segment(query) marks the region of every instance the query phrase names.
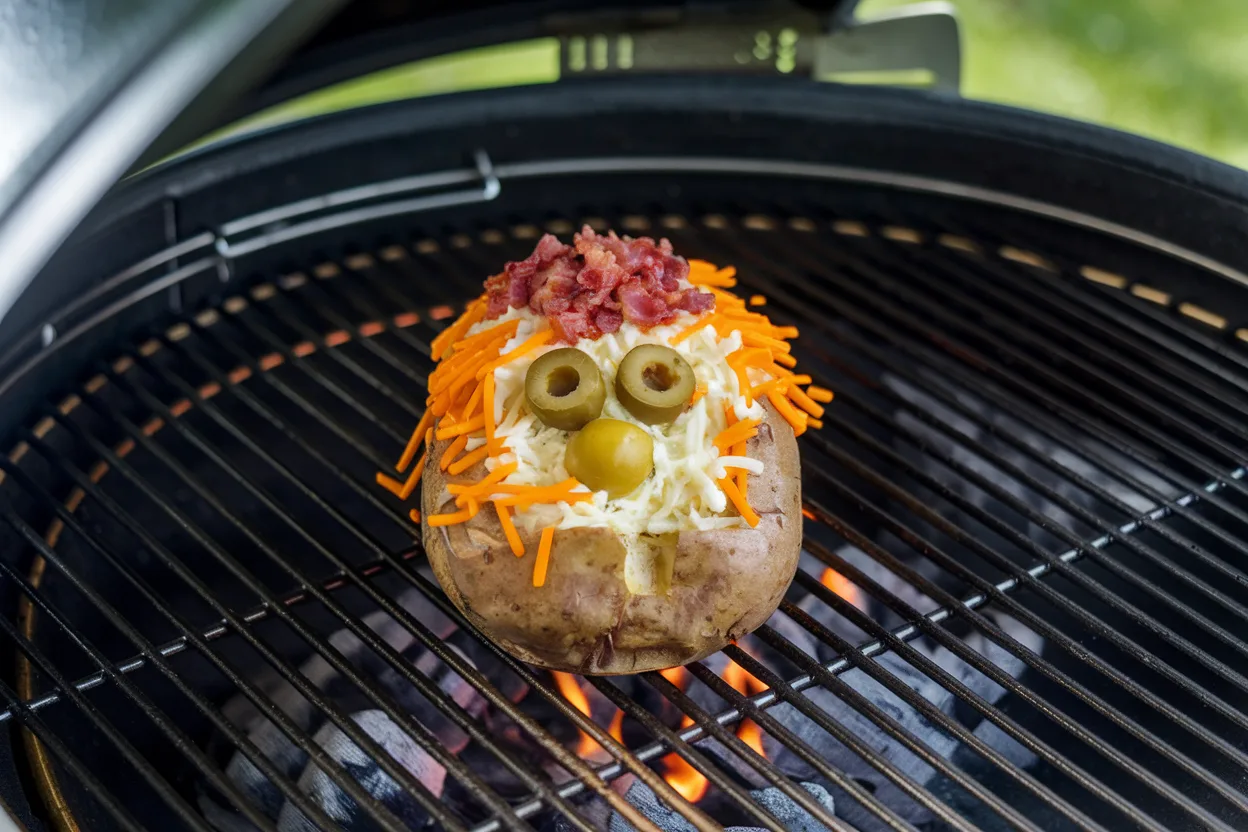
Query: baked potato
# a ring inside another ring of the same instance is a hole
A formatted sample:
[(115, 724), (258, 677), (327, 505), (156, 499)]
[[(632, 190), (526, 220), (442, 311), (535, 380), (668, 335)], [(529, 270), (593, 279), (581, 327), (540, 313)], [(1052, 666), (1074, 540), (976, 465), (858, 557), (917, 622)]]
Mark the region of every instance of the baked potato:
[[(667, 668), (704, 658), (767, 621), (794, 577), (800, 552), (802, 524), (798, 449), (792, 428), (769, 407), (765, 419), (747, 445), (748, 456), (763, 462), (766, 470), (750, 484), (750, 503), (761, 519), (757, 527), (685, 531), (663, 536), (638, 536), (630, 540), (604, 528), (572, 528), (554, 535), (548, 575), (542, 587), (531, 585), (532, 564), (513, 556), (496, 513), (485, 509), (464, 523), (433, 528), (423, 523), (424, 544), (434, 574), (452, 601), (480, 630), (513, 655), (538, 666), (582, 674), (615, 675)], [(422, 517), (455, 511), (448, 484), (479, 481), (485, 474), (483, 465), (453, 477), (431, 464), (424, 471)], [(528, 552), (537, 549), (537, 534), (520, 531)], [(435, 443), (431, 458), (440, 458), (450, 441)]]
[(788, 341), (799, 333), (750, 308), (766, 302), (756, 296), (748, 302), (729, 292), (736, 271), (674, 256), (668, 242), (598, 235), (585, 227), (568, 246), (547, 234), (528, 259), (507, 265), (430, 346), (437, 367), (429, 376), (427, 408), (397, 466), (405, 482), (380, 473), (377, 482), (406, 501), (420, 485), (421, 508), (414, 511), (434, 574), (450, 598), (473, 624), (511, 654), (541, 667), (584, 674), (621, 674), (668, 668), (701, 659), (761, 625), (777, 607), (798, 566), (802, 525), (798, 436), (815, 427), (831, 394), (795, 371)]

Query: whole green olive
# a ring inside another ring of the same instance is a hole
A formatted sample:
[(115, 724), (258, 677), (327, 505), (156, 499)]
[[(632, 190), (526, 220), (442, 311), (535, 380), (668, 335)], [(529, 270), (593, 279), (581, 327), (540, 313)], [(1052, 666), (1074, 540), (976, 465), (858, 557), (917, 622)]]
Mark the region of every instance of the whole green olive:
[(574, 348), (559, 348), (541, 355), (530, 365), (525, 378), (525, 396), (529, 410), (547, 426), (566, 431), (578, 430), (600, 415), (606, 398), (606, 386), (600, 370), (589, 355)]
[(606, 491), (610, 498), (622, 497), (636, 489), (653, 470), (653, 440), (643, 429), (631, 423), (614, 419), (600, 418), (592, 421), (570, 438), (565, 451), (565, 467), (572, 476), (594, 491)]
[(692, 368), (676, 350), (663, 345), (643, 344), (629, 351), (620, 363), (615, 380), (616, 397), (632, 416), (645, 424), (664, 424), (673, 422), (688, 405), (694, 392), (696, 381)]

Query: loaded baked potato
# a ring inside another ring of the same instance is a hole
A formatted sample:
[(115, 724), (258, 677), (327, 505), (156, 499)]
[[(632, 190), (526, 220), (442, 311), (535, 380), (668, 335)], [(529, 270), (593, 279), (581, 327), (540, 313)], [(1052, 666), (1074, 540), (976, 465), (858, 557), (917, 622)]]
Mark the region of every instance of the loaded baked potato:
[(829, 394), (793, 371), (788, 342), (797, 331), (777, 326), (732, 293), (733, 271), (675, 257), (667, 241), (602, 236), (585, 227), (570, 247), (547, 235), (532, 254), (486, 282), (486, 293), (434, 341), (427, 411), (399, 463), (405, 483), (381, 474), (378, 481), (406, 500), (420, 483), (424, 545), (435, 575), (453, 602), (480, 629), (516, 657), (547, 668), (587, 674), (619, 674), (666, 668), (702, 658), (761, 625), (776, 607), (796, 571), (801, 545), (800, 463), (795, 436), (818, 423)]

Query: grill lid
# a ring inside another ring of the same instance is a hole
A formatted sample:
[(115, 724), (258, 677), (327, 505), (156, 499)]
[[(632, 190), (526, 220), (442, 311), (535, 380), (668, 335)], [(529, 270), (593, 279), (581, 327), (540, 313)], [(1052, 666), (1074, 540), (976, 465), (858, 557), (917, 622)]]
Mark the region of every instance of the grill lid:
[[(10, 115), (0, 147), (0, 163), (0, 253), (7, 267), (0, 281), (0, 321), (62, 243), (112, 185), (129, 170), (141, 168), (241, 116), (308, 91), (403, 62), (482, 45), (545, 35), (563, 35), (562, 62), (577, 61), (567, 42), (590, 33), (646, 31), (638, 46), (637, 70), (710, 70), (820, 73), (930, 67), (938, 86), (956, 90), (959, 65), (956, 24), (945, 4), (920, 4), (916, 11), (893, 14), (848, 41), (806, 34), (844, 32), (858, 0), (659, 0), (623, 5), (575, 0), (428, 2), (355, 2), (331, 18), (343, 1), (133, 0), (124, 4), (36, 4), (0, 21), (1, 67), (12, 81), (0, 95), (0, 109)], [(805, 34), (802, 47), (779, 44), (765, 56), (750, 56), (751, 39), (760, 24), (793, 25)], [(604, 45), (601, 66), (596, 56), (584, 64), (593, 71), (635, 68)], [(647, 37), (675, 25), (682, 28), (676, 39)]]

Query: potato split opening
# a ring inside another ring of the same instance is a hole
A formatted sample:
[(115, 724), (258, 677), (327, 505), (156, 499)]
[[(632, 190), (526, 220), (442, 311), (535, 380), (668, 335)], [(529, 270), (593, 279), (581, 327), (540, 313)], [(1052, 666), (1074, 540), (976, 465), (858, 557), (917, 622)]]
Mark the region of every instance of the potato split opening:
[(671, 588), (679, 534), (674, 533), (659, 535), (639, 535), (633, 538), (621, 538), (625, 548), (624, 578), (627, 589), (632, 595), (657, 596), (667, 595)]

